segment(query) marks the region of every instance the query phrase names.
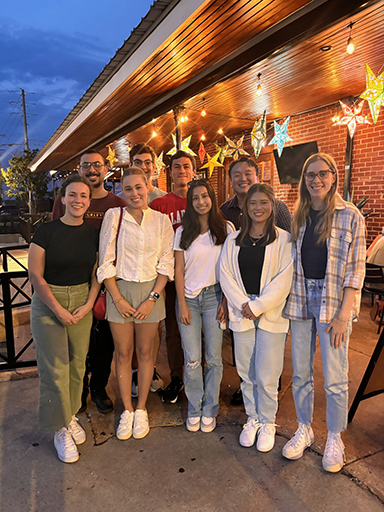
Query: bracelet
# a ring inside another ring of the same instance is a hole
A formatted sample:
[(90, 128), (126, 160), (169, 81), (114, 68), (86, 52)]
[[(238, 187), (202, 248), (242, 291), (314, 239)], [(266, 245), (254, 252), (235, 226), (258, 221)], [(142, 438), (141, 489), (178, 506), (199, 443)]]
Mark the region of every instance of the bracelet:
[(120, 296), (121, 297), (116, 300), (112, 300), (112, 303), (115, 304), (116, 304), (122, 300), (123, 298), (124, 297)]
[(156, 302), (160, 297), (160, 295), (156, 292), (152, 291), (149, 295), (149, 298), (153, 298), (151, 299)]

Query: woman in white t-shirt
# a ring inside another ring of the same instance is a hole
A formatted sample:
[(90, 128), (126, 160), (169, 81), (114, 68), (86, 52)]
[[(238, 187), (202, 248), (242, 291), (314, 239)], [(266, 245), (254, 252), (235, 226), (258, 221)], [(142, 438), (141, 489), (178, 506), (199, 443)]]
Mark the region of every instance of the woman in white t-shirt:
[[(228, 232), (234, 231), (232, 225), (226, 222), (218, 209), (213, 187), (204, 180), (196, 180), (190, 187), (187, 196), (187, 205), (183, 220), (183, 225), (177, 229), (174, 240), (175, 260), (175, 281), (177, 296), (176, 308), (178, 324), (184, 353), (184, 382), (186, 395), (188, 399), (188, 416), (186, 426), (189, 431), (198, 431), (200, 427), (203, 432), (210, 432), (216, 427), (216, 418), (219, 407), (219, 393), (222, 376), (222, 343), (223, 333), (219, 325), (226, 320), (226, 307), (223, 302), (219, 279), (219, 259), (222, 247)], [(202, 365), (202, 343), (201, 330), (203, 326), (204, 332), (206, 366), (204, 376)]]

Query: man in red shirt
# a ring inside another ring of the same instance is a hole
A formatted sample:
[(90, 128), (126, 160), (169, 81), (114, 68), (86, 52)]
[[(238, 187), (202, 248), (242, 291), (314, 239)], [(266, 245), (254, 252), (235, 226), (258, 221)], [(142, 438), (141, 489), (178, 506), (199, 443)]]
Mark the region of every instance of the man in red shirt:
[[(168, 215), (173, 225), (174, 231), (181, 225), (187, 202), (186, 198), (188, 190), (188, 184), (193, 178), (196, 172), (196, 163), (194, 157), (183, 151), (178, 151), (171, 157), (170, 164), (170, 172), (174, 186), (173, 191), (162, 197), (158, 197), (151, 202), (150, 207), (153, 209)], [(169, 282), (166, 286), (166, 340), (169, 366), (171, 371), (171, 381), (162, 394), (162, 401), (174, 403), (177, 401), (179, 393), (183, 387), (183, 354), (180, 335), (178, 329), (175, 310), (176, 296), (176, 292), (174, 282)]]
[[(113, 404), (106, 392), (106, 387), (110, 374), (114, 348), (113, 340), (107, 320), (98, 322), (94, 320), (90, 341), (86, 373), (84, 379), (81, 411), (85, 410), (87, 403), (88, 389), (88, 372), (92, 373), (89, 384), (92, 399), (95, 403), (99, 412), (104, 414), (113, 411)], [(125, 207), (126, 203), (124, 199), (118, 197), (104, 188), (104, 181), (108, 168), (102, 155), (95, 150), (91, 149), (82, 154), (80, 160), (79, 175), (85, 178), (90, 185), (92, 191), (91, 204), (84, 217), (86, 222), (95, 226), (100, 229), (103, 217), (107, 210), (114, 207)], [(60, 195), (55, 201), (52, 213), (52, 220), (59, 218), (64, 214), (63, 206)]]

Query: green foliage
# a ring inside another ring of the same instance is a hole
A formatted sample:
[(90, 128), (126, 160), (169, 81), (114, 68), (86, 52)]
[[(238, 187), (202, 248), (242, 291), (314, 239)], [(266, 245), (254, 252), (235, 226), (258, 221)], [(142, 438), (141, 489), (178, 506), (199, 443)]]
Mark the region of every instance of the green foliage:
[(23, 150), (22, 154), (14, 157), (9, 160), (9, 166), (7, 170), (1, 169), (2, 178), (6, 186), (9, 188), (7, 192), (8, 197), (18, 199), (28, 203), (29, 197), (29, 191), (31, 191), (33, 201), (42, 200), (48, 196), (48, 184), (50, 180), (50, 176), (48, 172), (38, 172), (32, 173), (28, 168), (29, 164), (38, 153), (39, 149)]

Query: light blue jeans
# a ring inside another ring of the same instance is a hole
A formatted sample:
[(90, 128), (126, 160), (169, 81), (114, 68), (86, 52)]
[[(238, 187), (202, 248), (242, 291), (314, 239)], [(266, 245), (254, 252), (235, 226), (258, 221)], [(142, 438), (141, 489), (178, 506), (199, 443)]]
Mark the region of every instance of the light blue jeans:
[[(242, 380), (241, 387), (246, 414), (249, 418), (258, 420), (265, 424), (274, 424), (278, 405), (278, 383), (283, 368), (284, 352), (286, 337), (286, 333), (276, 333), (268, 332), (258, 327), (259, 319), (255, 319), (254, 323), (255, 327), (243, 332), (234, 332), (235, 356), (237, 371)], [(250, 300), (257, 296), (249, 295)]]
[(293, 381), (292, 388), (298, 422), (308, 425), (312, 423), (314, 398), (314, 358), (316, 350), (316, 333), (318, 334), (320, 345), (326, 397), (326, 409), (327, 429), (334, 433), (339, 433), (347, 429), (348, 397), (348, 349), (349, 337), (352, 330), (352, 317), (347, 323), (346, 340), (338, 350), (331, 346), (331, 333), (326, 334), (325, 332), (329, 324), (319, 322), (319, 316), (324, 280), (314, 280), (306, 279), (307, 306), (309, 319), (304, 321), (297, 321), (291, 320), (292, 358), (293, 368)]
[[(222, 358), (222, 348), (223, 332), (220, 328), (217, 318), (218, 309), (221, 299), (221, 292), (220, 285), (216, 284), (205, 288), (193, 299), (186, 297), (186, 301), (191, 313), (191, 324), (187, 326), (179, 321), (178, 304), (176, 300), (176, 313), (184, 354), (184, 381), (185, 391), (188, 401), (188, 417), (216, 417), (219, 409), (219, 394), (223, 371)], [(201, 334), (202, 326), (204, 331), (205, 357), (206, 366), (204, 376), (202, 365), (202, 338)]]

